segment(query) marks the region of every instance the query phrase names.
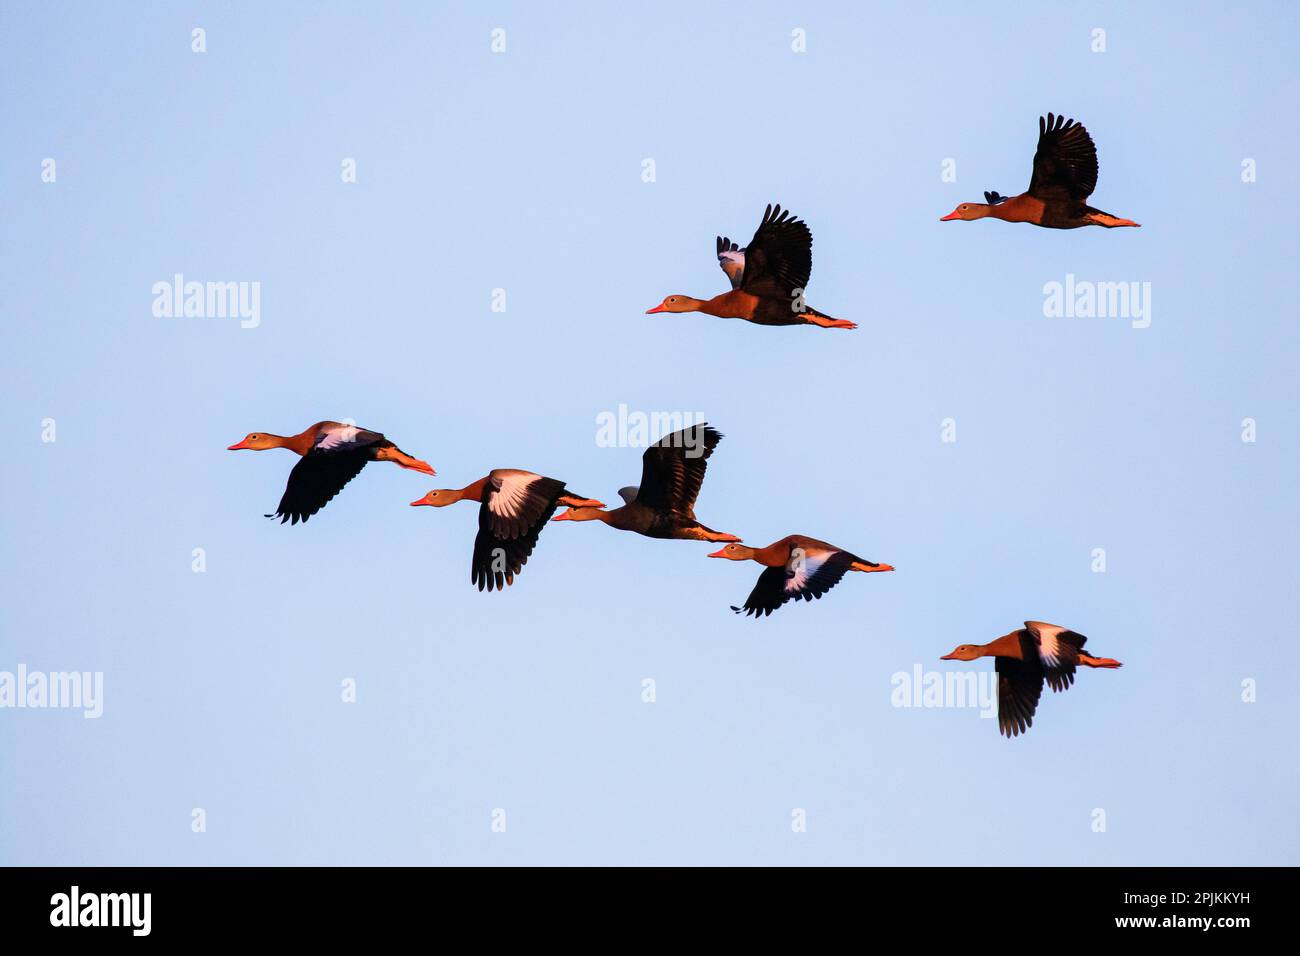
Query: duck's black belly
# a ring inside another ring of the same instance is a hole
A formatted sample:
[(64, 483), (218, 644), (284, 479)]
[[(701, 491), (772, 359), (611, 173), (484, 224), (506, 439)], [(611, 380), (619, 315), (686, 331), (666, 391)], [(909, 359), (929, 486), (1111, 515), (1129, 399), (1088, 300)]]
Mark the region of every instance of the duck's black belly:
[(793, 308), (794, 300), (780, 300), (765, 298), (760, 300), (750, 321), (756, 324), (771, 326), (785, 326), (806, 324), (806, 320), (800, 317), (800, 313)]
[(1071, 229), (1094, 224), (1087, 216), (1087, 207), (1085, 203), (1074, 201), (1065, 202), (1059, 201), (1050, 201), (1045, 203), (1040, 220), (1034, 224), (1047, 228), (1062, 229)]
[(698, 537), (699, 524), (682, 516), (672, 514), (656, 513), (648, 528), (643, 532), (646, 536), (663, 539), (692, 539)]

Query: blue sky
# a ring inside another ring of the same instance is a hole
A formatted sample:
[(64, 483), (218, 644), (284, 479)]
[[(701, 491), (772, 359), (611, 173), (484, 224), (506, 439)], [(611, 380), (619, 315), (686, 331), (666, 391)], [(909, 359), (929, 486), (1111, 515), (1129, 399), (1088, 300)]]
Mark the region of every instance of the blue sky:
[[(599, 5), (9, 4), (0, 9), (1, 416), (11, 441), (1, 479), (0, 670), (103, 671), (105, 713), (0, 709), (0, 862), (83, 864), (393, 863), (1296, 864), (1297, 285), (1295, 5), (786, 5), (659, 4), (612, 13)], [(551, 526), (513, 589), (488, 596), (468, 584), (474, 508), (409, 509), (429, 487), (461, 487), (497, 466), (533, 469), (606, 501), (639, 477), (640, 449), (599, 447), (596, 418), (624, 403), (632, 410), (701, 412), (724, 433), (696, 509), (704, 522), (760, 545), (799, 531), (896, 566), (758, 622), (732, 616), (760, 569), (707, 559), (708, 545), (648, 540), (592, 524)], [(990, 641), (1028, 618), (1072, 626), (1124, 669), (1085, 672), (1066, 695), (1046, 695), (1029, 735), (1009, 742), (972, 709), (892, 707), (893, 673), (993, 666), (938, 662), (956, 643)], [(697, 315), (643, 315), (671, 291), (707, 297), (726, 287), (712, 257), (716, 233), (747, 241), (769, 201), (806, 218), (815, 237), (810, 304), (861, 324), (856, 332), (763, 328)], [(1040, 113), (1077, 117), (1098, 142), (1097, 207), (1144, 223), (1138, 231), (937, 222), (960, 201), (1026, 188)], [(440, 471), (437, 480), (374, 464), (306, 527), (268, 522), (293, 461), (288, 452), (226, 453), (250, 430), (293, 433), (322, 418), (377, 428)], [(155, 318), (150, 287), (174, 276), (261, 284), (261, 320)], [(1045, 283), (1150, 282), (1152, 323), (1044, 316)]]

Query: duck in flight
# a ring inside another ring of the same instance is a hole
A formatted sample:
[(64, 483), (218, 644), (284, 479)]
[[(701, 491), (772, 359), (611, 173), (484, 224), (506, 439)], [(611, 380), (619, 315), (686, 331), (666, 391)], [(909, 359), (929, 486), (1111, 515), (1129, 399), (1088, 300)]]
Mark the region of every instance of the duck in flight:
[(743, 607), (731, 606), (733, 611), (760, 618), (773, 612), (789, 601), (818, 599), (837, 584), (848, 571), (869, 572), (887, 572), (895, 570), (891, 565), (868, 561), (826, 542), (801, 535), (790, 535), (764, 548), (753, 548), (732, 542), (708, 556), (736, 561), (753, 560), (765, 567)]
[(332, 421), (321, 421), (294, 436), (281, 436), (264, 432), (251, 433), (239, 442), (229, 446), (228, 450), (265, 450), (275, 448), (287, 448), (302, 458), (291, 471), (286, 488), (275, 514), (266, 516), (296, 525), (300, 521), (305, 522), (319, 511), (370, 461), (392, 461), (401, 467), (432, 476), (437, 474), (430, 465), (405, 453), (380, 433)]
[(759, 325), (776, 326), (809, 325), (837, 329), (856, 329), (856, 323), (831, 317), (806, 305), (803, 294), (810, 277), (812, 236), (806, 224), (778, 206), (768, 205), (762, 221), (748, 245), (742, 249), (727, 237), (717, 237), (717, 255), (720, 266), (731, 282), (732, 290), (707, 300), (676, 294), (667, 296), (660, 305), (648, 310), (646, 314), (700, 312), (723, 318), (739, 318)]
[(1086, 201), (1095, 189), (1098, 175), (1098, 163), (1095, 145), (1085, 127), (1071, 119), (1049, 113), (1046, 118), (1040, 117), (1040, 133), (1034, 158), (1032, 178), (1027, 192), (1007, 198), (995, 192), (985, 192), (986, 203), (963, 203), (940, 221), (992, 218), (1010, 222), (1026, 222), (1048, 228), (1069, 229), (1092, 225), (1108, 228), (1123, 227), (1138, 227), (1140, 223), (1117, 217), (1089, 206)]
[(604, 507), (602, 502), (568, 493), (564, 482), (518, 469), (494, 469), (486, 476), (463, 488), (432, 490), (410, 505), (443, 507), (459, 501), (479, 502), (479, 530), (475, 539), (471, 568), (471, 581), (481, 591), (504, 590), (521, 571), (535, 547), (541, 531), (560, 505), (571, 507)]
[(715, 531), (701, 524), (695, 517), (694, 505), (700, 491), (709, 459), (723, 436), (714, 428), (702, 423), (667, 435), (646, 449), (643, 455), (643, 471), (640, 485), (620, 489), (619, 494), (625, 502), (623, 506), (607, 511), (601, 506), (575, 506), (555, 517), (554, 521), (583, 521), (598, 520), (616, 529), (630, 531), (654, 538), (701, 540), (715, 542), (737, 542), (742, 540), (734, 535)]
[(969, 661), (991, 656), (995, 658), (995, 670), (998, 676), (998, 716), (1000, 733), (1009, 738), (1026, 732), (1032, 723), (1045, 681), (1057, 693), (1072, 686), (1077, 666), (1112, 669), (1122, 667), (1121, 661), (1097, 657), (1082, 651), (1087, 637), (1062, 627), (1042, 622), (1026, 621), (1024, 627), (983, 645), (962, 644), (939, 659)]

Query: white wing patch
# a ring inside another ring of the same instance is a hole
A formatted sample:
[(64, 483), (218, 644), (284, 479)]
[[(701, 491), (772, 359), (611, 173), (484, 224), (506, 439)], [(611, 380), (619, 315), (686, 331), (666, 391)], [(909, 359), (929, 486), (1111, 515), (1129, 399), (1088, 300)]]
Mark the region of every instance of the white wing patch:
[(539, 476), (531, 473), (519, 471), (507, 473), (499, 477), (500, 484), (498, 489), (488, 497), (488, 510), (495, 516), (503, 518), (515, 518), (519, 516), (523, 505), (530, 497), (529, 488)]
[(795, 593), (803, 590), (807, 583), (820, 569), (830, 555), (819, 552), (810, 552), (797, 547), (792, 550), (790, 558), (786, 565), (786, 580), (784, 590), (788, 593)]
[(1042, 622), (1026, 621), (1025, 625), (1037, 638), (1039, 646), (1039, 655), (1043, 665), (1049, 668), (1058, 668), (1064, 665), (1064, 645), (1059, 639), (1059, 635), (1065, 632), (1067, 628)]
[(739, 288), (743, 281), (745, 262), (745, 249), (734, 251), (725, 251), (718, 254), (719, 264), (730, 280), (733, 288)]
[(328, 425), (321, 429), (316, 438), (315, 446), (323, 450), (331, 450), (356, 443), (357, 436), (363, 430), (354, 425), (336, 424)]

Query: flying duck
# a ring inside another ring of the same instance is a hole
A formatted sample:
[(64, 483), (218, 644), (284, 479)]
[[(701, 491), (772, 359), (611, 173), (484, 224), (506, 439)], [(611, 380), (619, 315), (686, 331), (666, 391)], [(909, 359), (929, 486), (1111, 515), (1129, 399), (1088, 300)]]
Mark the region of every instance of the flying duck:
[(848, 571), (869, 572), (886, 572), (895, 570), (891, 565), (868, 561), (826, 542), (801, 535), (790, 535), (764, 548), (753, 548), (732, 542), (708, 556), (736, 561), (753, 560), (765, 567), (743, 607), (731, 606), (732, 611), (761, 618), (772, 613), (788, 601), (818, 599), (838, 583)]
[(635, 532), (653, 538), (685, 539), (718, 542), (737, 542), (742, 540), (734, 535), (715, 531), (699, 523), (693, 509), (705, 475), (708, 460), (723, 436), (711, 427), (702, 423), (667, 435), (646, 449), (643, 455), (643, 470), (640, 486), (620, 488), (619, 494), (625, 502), (623, 506), (607, 511), (600, 507), (582, 506), (573, 507), (551, 520), (591, 521), (598, 520), (616, 529)]
[(286, 437), (264, 432), (249, 433), (242, 441), (229, 446), (228, 450), (264, 450), (274, 448), (287, 448), (302, 457), (291, 471), (286, 488), (275, 514), (266, 516), (296, 525), (300, 520), (305, 522), (323, 508), (369, 461), (392, 461), (401, 467), (432, 476), (437, 473), (427, 463), (409, 456), (380, 433), (332, 421), (321, 421), (295, 435)]
[(1040, 117), (1040, 131), (1031, 181), (1027, 192), (1010, 198), (994, 192), (984, 192), (986, 203), (963, 203), (940, 221), (993, 218), (1011, 222), (1026, 222), (1049, 228), (1070, 229), (1091, 225), (1107, 227), (1138, 227), (1140, 223), (1117, 217), (1087, 205), (1086, 201), (1097, 185), (1098, 165), (1095, 144), (1083, 125), (1050, 113), (1044, 118)]
[(410, 505), (442, 507), (464, 500), (479, 502), (479, 530), (475, 539), (471, 568), (471, 581), (482, 591), (504, 590), (521, 571), (535, 547), (542, 529), (560, 504), (572, 507), (603, 507), (602, 502), (569, 494), (564, 482), (518, 469), (494, 469), (486, 476), (463, 488), (432, 490)]
[(998, 717), (1000, 733), (1009, 738), (1026, 732), (1032, 724), (1045, 679), (1054, 692), (1065, 691), (1073, 682), (1077, 665), (1099, 668), (1118, 668), (1123, 665), (1115, 659), (1094, 657), (1082, 650), (1087, 637), (1059, 626), (1038, 621), (1026, 621), (1024, 627), (983, 645), (962, 644), (939, 659), (967, 661), (990, 656), (994, 657), (999, 689)]
[(684, 295), (668, 295), (659, 306), (647, 310), (647, 314), (701, 312), (723, 318), (739, 318), (761, 325), (775, 326), (812, 325), (824, 328), (856, 329), (856, 323), (831, 317), (806, 305), (803, 294), (810, 277), (812, 236), (806, 224), (778, 206), (768, 205), (762, 221), (748, 245), (742, 249), (728, 238), (718, 236), (716, 246), (719, 265), (731, 281), (732, 290), (705, 301)]

